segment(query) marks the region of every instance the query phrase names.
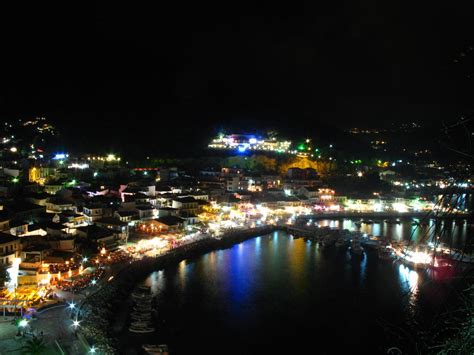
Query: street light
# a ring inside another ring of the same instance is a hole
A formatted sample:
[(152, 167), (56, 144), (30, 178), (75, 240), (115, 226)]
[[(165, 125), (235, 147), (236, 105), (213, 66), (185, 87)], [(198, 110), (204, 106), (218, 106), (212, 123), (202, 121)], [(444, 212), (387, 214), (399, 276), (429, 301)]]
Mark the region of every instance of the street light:
[(22, 319), (18, 324), (18, 326), (24, 328), (28, 326), (28, 320), (26, 319)]
[(90, 349), (90, 353), (93, 354), (97, 353), (96, 352), (96, 349), (93, 345)]
[(80, 320), (79, 322), (76, 318), (76, 320), (74, 320), (72, 325), (76, 330), (79, 326), (80, 324)]

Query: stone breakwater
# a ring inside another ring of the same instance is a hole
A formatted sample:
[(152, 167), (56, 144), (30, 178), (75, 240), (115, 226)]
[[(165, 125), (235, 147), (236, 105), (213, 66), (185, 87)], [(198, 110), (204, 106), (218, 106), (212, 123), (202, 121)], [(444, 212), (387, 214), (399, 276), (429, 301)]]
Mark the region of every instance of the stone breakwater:
[(81, 326), (82, 333), (90, 345), (94, 345), (101, 354), (117, 354), (117, 340), (111, 330), (116, 311), (129, 296), (138, 281), (144, 278), (152, 272), (194, 257), (219, 249), (225, 249), (251, 238), (271, 233), (277, 230), (285, 230), (285, 227), (269, 226), (264, 226), (252, 229), (229, 231), (219, 239), (206, 239), (182, 246), (158, 257), (148, 257), (132, 262), (117, 273), (113, 279), (87, 298), (83, 303), (80, 310)]

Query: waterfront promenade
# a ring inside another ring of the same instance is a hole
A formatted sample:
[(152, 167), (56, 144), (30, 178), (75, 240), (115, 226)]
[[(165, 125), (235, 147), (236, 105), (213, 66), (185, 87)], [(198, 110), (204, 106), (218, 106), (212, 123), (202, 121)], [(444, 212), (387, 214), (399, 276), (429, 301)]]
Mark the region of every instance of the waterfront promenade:
[(326, 212), (301, 215), (296, 218), (301, 219), (311, 219), (315, 220), (332, 219), (368, 219), (372, 220), (393, 219), (415, 218), (420, 219), (426, 218), (441, 219), (465, 219), (470, 217), (470, 213), (463, 213), (459, 212), (455, 213), (449, 213), (449, 214), (440, 212), (435, 214), (434, 212), (396, 212), (392, 211), (386, 212), (360, 212), (343, 211), (339, 212)]

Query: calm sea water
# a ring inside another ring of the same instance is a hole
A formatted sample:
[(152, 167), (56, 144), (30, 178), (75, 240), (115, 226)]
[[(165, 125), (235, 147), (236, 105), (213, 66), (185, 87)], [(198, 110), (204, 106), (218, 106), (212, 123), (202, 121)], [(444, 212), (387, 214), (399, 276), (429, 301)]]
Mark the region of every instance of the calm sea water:
[[(382, 326), (402, 326), (416, 316), (429, 322), (430, 316), (446, 300), (447, 284), (435, 284), (422, 272), (417, 272), (392, 262), (378, 259), (375, 254), (369, 252), (363, 257), (352, 257), (348, 250), (329, 249), (324, 251), (317, 243), (295, 238), (282, 232), (254, 238), (224, 250), (218, 250), (153, 273), (143, 282), (152, 288), (157, 300), (157, 333), (152, 336), (129, 336), (127, 342), (131, 344), (148, 343), (167, 343), (174, 354), (279, 354), (334, 353), (360, 351), (382, 353), (394, 343)], [(361, 230), (376, 235), (392, 233), (394, 238), (405, 238), (406, 233), (411, 233), (411, 222), (400, 225), (363, 225)], [(353, 229), (347, 221), (319, 221), (323, 225)]]

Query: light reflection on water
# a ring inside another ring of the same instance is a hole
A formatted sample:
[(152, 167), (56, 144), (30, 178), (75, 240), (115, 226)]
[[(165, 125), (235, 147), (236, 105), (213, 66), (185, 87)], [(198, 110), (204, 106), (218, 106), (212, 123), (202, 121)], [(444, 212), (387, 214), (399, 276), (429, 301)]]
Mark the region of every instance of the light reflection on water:
[[(409, 315), (419, 306), (420, 285), (421, 279), (416, 271), (379, 258), (371, 251), (361, 257), (352, 257), (350, 252), (337, 249), (320, 249), (317, 243), (307, 242), (302, 238), (296, 239), (280, 231), (268, 235), (251, 239), (225, 250), (218, 250), (151, 274), (146, 281), (158, 299), (159, 316), (166, 320), (167, 328), (158, 331), (166, 342), (185, 353), (189, 352), (193, 343), (215, 344), (215, 338), (224, 338), (229, 334), (238, 334), (239, 338), (234, 350), (246, 353), (263, 349), (248, 350), (255, 344), (265, 344), (265, 351), (275, 350), (276, 344), (264, 335), (271, 331), (274, 338), (310, 346), (318, 333), (318, 345), (323, 352), (329, 349), (344, 349), (362, 343), (372, 345), (384, 337), (377, 325), (375, 319), (382, 318), (396, 322), (393, 318), (404, 317), (402, 313), (408, 305)], [(410, 231), (412, 226), (378, 224), (381, 233), (402, 233), (404, 228)], [(346, 335), (343, 342), (335, 344), (329, 340), (335, 328)], [(349, 221), (341, 221), (340, 226), (348, 225)], [(368, 226), (371, 231), (377, 230), (376, 226)], [(179, 329), (174, 333), (170, 333), (169, 329)], [(182, 338), (190, 339), (184, 345)]]
[(387, 237), (395, 241), (406, 241), (410, 240), (416, 243), (425, 243), (435, 240), (437, 236), (441, 236), (441, 241), (447, 244), (452, 244), (452, 246), (458, 248), (464, 246), (468, 233), (474, 232), (471, 227), (464, 220), (463, 224), (457, 224), (453, 221), (440, 221), (436, 222), (434, 219), (430, 219), (427, 225), (415, 225), (414, 222), (420, 222), (420, 219), (412, 219), (402, 220), (399, 224), (395, 223), (389, 223), (383, 220), (374, 220), (372, 224), (365, 223), (361, 223), (360, 229), (356, 224), (362, 220), (348, 220), (350, 219), (335, 220), (325, 219), (314, 222), (321, 227), (327, 227), (343, 229), (347, 229), (351, 231), (359, 230), (370, 235)]
[(412, 314), (416, 306), (417, 299), (419, 294), (419, 275), (417, 271), (413, 270), (408, 267), (404, 265), (399, 265), (399, 274), (400, 282), (408, 297), (409, 309)]

